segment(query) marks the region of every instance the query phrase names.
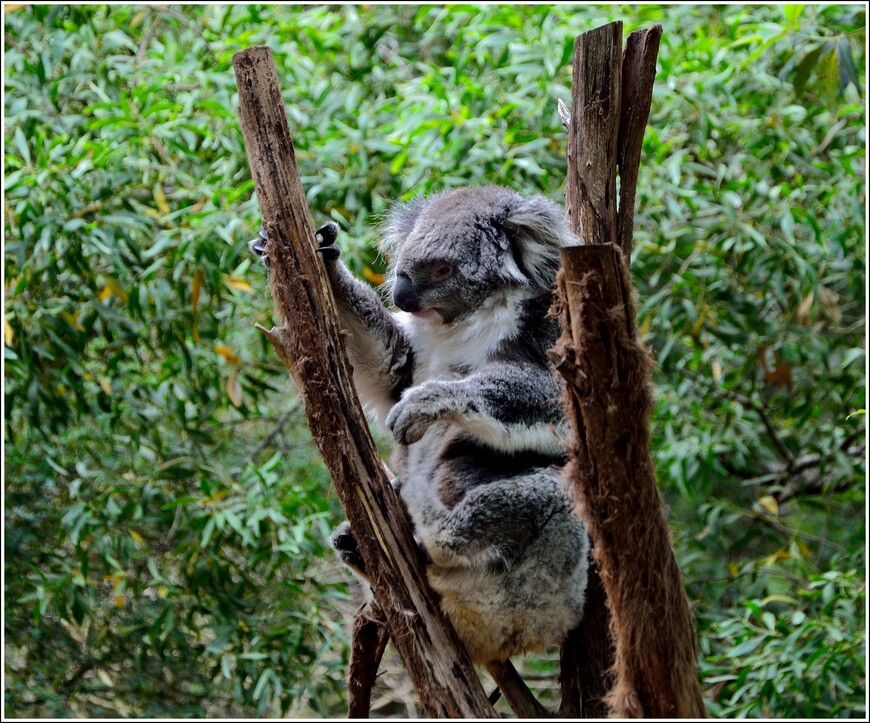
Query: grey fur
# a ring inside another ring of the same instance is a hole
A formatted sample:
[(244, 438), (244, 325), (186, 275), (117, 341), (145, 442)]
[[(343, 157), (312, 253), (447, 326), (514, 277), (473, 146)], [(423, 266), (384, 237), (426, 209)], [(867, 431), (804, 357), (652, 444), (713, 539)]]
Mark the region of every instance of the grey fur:
[[(419, 541), (429, 558), (428, 577), (441, 596), (443, 606), (476, 663), (495, 660), (560, 641), (581, 619), (586, 585), (588, 538), (564, 491), (558, 467), (565, 461), (559, 434), (565, 423), (560, 398), (561, 391), (545, 356), (558, 337), (558, 323), (547, 316), (561, 246), (573, 242), (558, 207), (541, 197), (524, 198), (504, 187), (484, 186), (445, 191), (427, 199), (393, 207), (383, 224), (384, 252), (393, 256), (389, 284), (402, 311), (388, 312), (371, 288), (355, 279), (334, 254), (323, 254), (347, 338), (357, 391), (367, 409), (396, 439), (392, 462)], [(340, 557), (363, 573), (346, 524), (333, 537)]]

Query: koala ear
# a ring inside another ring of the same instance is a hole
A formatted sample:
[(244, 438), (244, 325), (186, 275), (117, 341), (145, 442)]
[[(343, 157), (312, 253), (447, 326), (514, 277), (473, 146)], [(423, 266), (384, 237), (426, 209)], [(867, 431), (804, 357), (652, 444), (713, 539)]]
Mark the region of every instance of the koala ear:
[(424, 203), (423, 197), (418, 197), (407, 203), (395, 203), (391, 204), (379, 226), (381, 240), (380, 247), (383, 253), (387, 255), (394, 255), (398, 249), (410, 234), (419, 216)]
[(513, 259), (520, 271), (533, 285), (548, 290), (552, 285), (560, 263), (559, 248), (574, 244), (578, 242), (565, 225), (562, 212), (557, 206), (541, 196), (520, 199), (509, 212), (504, 223), (510, 242)]

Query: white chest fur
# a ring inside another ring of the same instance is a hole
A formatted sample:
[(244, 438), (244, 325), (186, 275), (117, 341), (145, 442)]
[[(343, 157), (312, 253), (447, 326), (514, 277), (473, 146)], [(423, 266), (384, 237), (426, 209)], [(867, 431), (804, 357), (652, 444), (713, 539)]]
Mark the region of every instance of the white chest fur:
[(519, 331), (519, 304), (522, 299), (515, 297), (509, 298), (504, 295), (497, 295), (487, 300), (483, 306), (469, 318), (449, 324), (442, 323), (439, 318), (421, 318), (409, 313), (400, 311), (395, 313), (395, 318), (408, 336), (415, 353), (416, 361), (414, 384), (433, 379), (456, 378), (458, 367), (472, 373), (488, 362), (501, 342), (515, 338)]

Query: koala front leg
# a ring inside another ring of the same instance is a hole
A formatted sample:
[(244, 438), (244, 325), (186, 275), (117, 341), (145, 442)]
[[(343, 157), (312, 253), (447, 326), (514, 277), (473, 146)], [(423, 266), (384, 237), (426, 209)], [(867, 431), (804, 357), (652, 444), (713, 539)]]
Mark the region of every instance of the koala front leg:
[(433, 423), (439, 420), (451, 420), (483, 443), (503, 452), (536, 451), (546, 454), (561, 455), (563, 451), (557, 429), (564, 421), (560, 398), (560, 387), (547, 368), (529, 365), (492, 363), (466, 378), (455, 380), (432, 380), (408, 389), (386, 418), (387, 426), (401, 444), (411, 444), (419, 440)]
[[(347, 345), (351, 363), (354, 369), (354, 383), (363, 405), (377, 414), (382, 423), (388, 411), (412, 382), (414, 363), (414, 354), (410, 343), (402, 329), (386, 309), (373, 289), (355, 278), (339, 258), (340, 252), (336, 242), (339, 228), (335, 222), (329, 222), (315, 232), (336, 302), (342, 327), (348, 332)], [(249, 243), (251, 250), (263, 258), (268, 267), (269, 262), (265, 255), (265, 233), (261, 231), (259, 237)]]

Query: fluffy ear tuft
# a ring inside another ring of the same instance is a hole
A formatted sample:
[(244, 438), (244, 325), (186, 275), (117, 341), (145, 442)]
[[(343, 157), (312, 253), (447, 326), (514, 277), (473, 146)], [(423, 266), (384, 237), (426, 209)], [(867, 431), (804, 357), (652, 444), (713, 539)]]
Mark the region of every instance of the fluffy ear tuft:
[(534, 286), (548, 290), (553, 284), (560, 263), (559, 248), (579, 243), (565, 224), (561, 209), (540, 195), (520, 199), (509, 213), (504, 223), (510, 239), (512, 255), (517, 266)]
[(380, 249), (386, 255), (395, 255), (398, 249), (410, 234), (419, 216), (425, 200), (421, 195), (406, 203), (395, 202), (391, 204), (379, 225)]

